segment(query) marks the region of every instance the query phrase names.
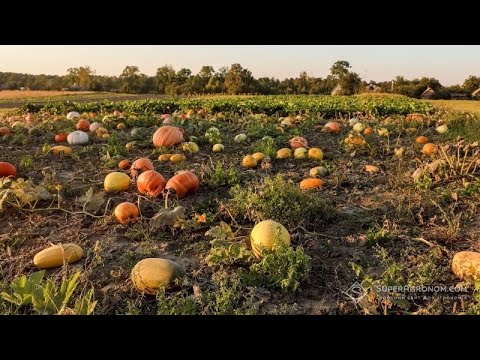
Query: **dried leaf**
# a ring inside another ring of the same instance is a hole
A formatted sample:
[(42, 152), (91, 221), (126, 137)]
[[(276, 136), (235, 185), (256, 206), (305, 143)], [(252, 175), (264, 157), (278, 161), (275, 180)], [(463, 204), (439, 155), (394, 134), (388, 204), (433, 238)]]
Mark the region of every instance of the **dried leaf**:
[(91, 211), (91, 212), (99, 210), (105, 201), (105, 193), (103, 192), (99, 192), (95, 193), (93, 187), (90, 187), (88, 191), (83, 196), (78, 199), (81, 204), (83, 204), (85, 210), (87, 211)]
[(224, 240), (231, 240), (234, 238), (234, 234), (229, 225), (222, 221), (219, 226), (217, 226), (213, 227), (204, 234), (207, 236), (209, 236), (215, 239)]
[(178, 206), (173, 209), (162, 209), (150, 219), (150, 226), (154, 229), (163, 228), (167, 226), (172, 227), (176, 223), (178, 219), (185, 219), (185, 208), (181, 206)]
[(196, 214), (195, 216), (195, 220), (198, 224), (202, 223), (206, 223), (207, 222), (207, 218), (205, 213), (201, 214), (203, 215)]

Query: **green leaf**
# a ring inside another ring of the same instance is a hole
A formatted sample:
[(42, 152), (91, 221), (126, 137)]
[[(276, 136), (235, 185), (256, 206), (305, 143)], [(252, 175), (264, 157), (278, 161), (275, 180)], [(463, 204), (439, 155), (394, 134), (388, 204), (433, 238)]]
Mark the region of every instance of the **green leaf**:
[(79, 202), (83, 204), (85, 210), (93, 212), (99, 210), (105, 201), (105, 193), (103, 192), (96, 192), (95, 194), (93, 187), (90, 187), (88, 191), (81, 197), (79, 198)]

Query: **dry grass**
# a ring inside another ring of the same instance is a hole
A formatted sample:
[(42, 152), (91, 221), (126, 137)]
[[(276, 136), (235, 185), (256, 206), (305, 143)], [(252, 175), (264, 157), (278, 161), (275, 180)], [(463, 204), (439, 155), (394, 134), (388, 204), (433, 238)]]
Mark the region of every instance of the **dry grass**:
[(462, 112), (476, 113), (480, 113), (480, 101), (468, 100), (424, 100), (431, 103), (435, 106), (439, 108), (444, 108), (450, 110)]
[(95, 93), (90, 91), (30, 91), (6, 90), (4, 91), (0, 91), (0, 100), (20, 99), (27, 98), (50, 97), (62, 96), (67, 95), (79, 95), (90, 94)]

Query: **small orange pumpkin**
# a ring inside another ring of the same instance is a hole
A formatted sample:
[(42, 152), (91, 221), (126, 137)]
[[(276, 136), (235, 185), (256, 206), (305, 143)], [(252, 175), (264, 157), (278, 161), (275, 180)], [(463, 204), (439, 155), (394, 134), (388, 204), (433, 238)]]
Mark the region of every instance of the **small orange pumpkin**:
[(7, 127), (0, 127), (0, 136), (2, 136), (10, 134), (10, 129)]
[(297, 136), (290, 139), (289, 143), (292, 148), (295, 149), (302, 147), (306, 148), (308, 146), (308, 142), (305, 138)]
[(327, 122), (329, 123), (325, 124), (322, 130), (324, 132), (336, 133), (340, 133), (341, 131), (341, 127), (340, 123), (336, 122)]
[(363, 135), (368, 136), (372, 134), (373, 134), (373, 129), (369, 127), (370, 128), (366, 128), (363, 132)]
[(322, 188), (325, 184), (325, 183), (322, 179), (316, 178), (308, 178), (310, 179), (305, 179), (300, 182), (300, 188), (303, 190), (316, 189), (318, 189)]
[(86, 132), (89, 132), (90, 128), (90, 123), (87, 121), (89, 120), (81, 119), (77, 122), (76, 127), (76, 129), (79, 130)]
[(366, 172), (375, 173), (380, 173), (380, 168), (374, 165), (365, 165), (365, 170)]
[(417, 144), (424, 144), (428, 143), (428, 138), (424, 136), (420, 136), (418, 137), (417, 137), (415, 141), (416, 141)]
[(181, 129), (173, 126), (168, 125), (160, 127), (154, 134), (153, 137), (153, 143), (156, 148), (163, 147), (168, 147), (176, 145), (180, 143), (184, 140), (183, 133)]
[(428, 143), (423, 146), (422, 153), (428, 156), (431, 156), (436, 153), (437, 149), (437, 147), (435, 144), (431, 143)]
[(122, 224), (128, 224), (136, 222), (138, 219), (139, 214), (139, 210), (137, 206), (135, 204), (128, 202), (123, 202), (116, 206), (115, 211), (114, 209), (114, 214), (118, 221)]
[(6, 162), (0, 162), (0, 177), (3, 177), (16, 176), (17, 172), (15, 166), (10, 163)]
[(176, 175), (169, 179), (165, 187), (165, 189), (169, 190), (173, 189), (176, 193), (179, 198), (183, 198), (187, 194), (196, 192), (199, 187), (199, 180), (197, 176), (193, 172), (187, 171), (179, 171)]
[(161, 174), (153, 170), (149, 170), (142, 173), (138, 176), (137, 183), (137, 187), (140, 193), (145, 195), (152, 196), (158, 196), (162, 192), (165, 187), (165, 180)]
[(131, 166), (131, 163), (127, 160), (123, 160), (119, 162), (118, 167), (121, 169), (125, 170), (129, 170)]
[(254, 168), (257, 166), (257, 162), (256, 158), (250, 155), (246, 155), (242, 160), (242, 166), (246, 168)]
[(154, 167), (151, 161), (147, 158), (140, 158), (133, 162), (130, 169), (132, 179), (135, 179), (143, 172), (150, 170), (154, 170)]
[(61, 142), (65, 142), (67, 141), (67, 137), (68, 135), (64, 133), (58, 133), (60, 134), (56, 134), (54, 139), (56, 143)]

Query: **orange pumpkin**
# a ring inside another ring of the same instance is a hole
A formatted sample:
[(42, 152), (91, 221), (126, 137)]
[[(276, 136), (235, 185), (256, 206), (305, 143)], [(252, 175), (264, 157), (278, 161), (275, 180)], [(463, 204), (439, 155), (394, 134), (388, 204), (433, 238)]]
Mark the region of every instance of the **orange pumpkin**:
[(379, 173), (381, 172), (380, 168), (374, 165), (365, 165), (365, 171), (371, 173)]
[(117, 110), (116, 109), (113, 113), (114, 116), (120, 116), (121, 114), (121, 112)]
[(430, 156), (436, 153), (437, 150), (437, 146), (435, 144), (431, 143), (428, 143), (423, 146), (422, 153), (428, 156)]
[(340, 133), (341, 131), (341, 127), (340, 123), (336, 122), (327, 122), (329, 123), (325, 124), (322, 130), (324, 132), (336, 133)]
[(199, 187), (199, 180), (197, 176), (193, 172), (187, 171), (179, 171), (176, 175), (169, 179), (165, 187), (165, 189), (169, 190), (173, 189), (176, 193), (179, 198), (183, 198), (187, 194), (196, 192)]
[(152, 162), (147, 158), (139, 158), (132, 164), (130, 169), (131, 175), (133, 179), (137, 178), (141, 173), (150, 170), (154, 170), (154, 168)]
[(89, 132), (90, 128), (90, 124), (87, 120), (83, 119), (81, 119), (77, 122), (76, 127), (76, 129), (79, 130), (86, 132)]
[(300, 188), (304, 190), (314, 189), (318, 189), (323, 187), (325, 184), (325, 183), (322, 179), (314, 178), (308, 178), (310, 179), (305, 179), (300, 182)]
[(34, 116), (32, 114), (28, 114), (27, 116), (26, 114), (25, 121), (28, 122), (32, 122), (34, 120)]
[(123, 160), (119, 162), (118, 167), (121, 169), (125, 170), (129, 170), (131, 166), (131, 163), (127, 160)]
[(10, 134), (10, 129), (7, 127), (0, 127), (0, 136), (2, 136)]
[(369, 127), (370, 128), (366, 128), (363, 132), (363, 135), (368, 136), (372, 134), (373, 134), (373, 129)]
[(161, 127), (154, 133), (153, 138), (153, 143), (156, 148), (162, 147), (168, 147), (176, 145), (182, 142), (184, 139), (182, 131), (176, 127), (167, 125)]
[(17, 171), (16, 170), (15, 166), (7, 162), (0, 162), (0, 177), (3, 177), (16, 176)]
[(149, 170), (142, 173), (138, 176), (137, 183), (137, 187), (140, 193), (145, 195), (152, 196), (158, 196), (162, 192), (165, 187), (165, 180), (161, 174), (153, 170)]
[(68, 135), (64, 133), (58, 133), (60, 134), (56, 134), (54, 139), (56, 143), (57, 142), (63, 142), (67, 141), (67, 137)]
[(297, 136), (290, 139), (289, 143), (292, 148), (295, 149), (302, 147), (307, 147), (308, 145), (308, 143), (306, 139), (302, 137)]
[(415, 141), (416, 141), (417, 144), (424, 144), (428, 143), (428, 138), (424, 136), (420, 136), (418, 137), (417, 137)]
[(116, 206), (114, 213), (114, 214), (118, 221), (122, 224), (128, 224), (136, 222), (138, 219), (139, 214), (139, 210), (137, 206), (135, 204), (128, 202), (124, 202)]

